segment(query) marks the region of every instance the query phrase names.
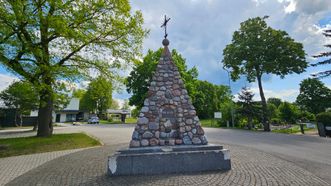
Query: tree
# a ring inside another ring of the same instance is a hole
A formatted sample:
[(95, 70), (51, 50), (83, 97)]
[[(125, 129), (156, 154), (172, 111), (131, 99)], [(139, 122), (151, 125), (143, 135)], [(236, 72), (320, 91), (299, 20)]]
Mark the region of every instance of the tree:
[(214, 112), (222, 111), (221, 110), (221, 104), (226, 102), (230, 102), (231, 100), (230, 92), (228, 87), (223, 85), (215, 85), (209, 82), (205, 81), (197, 80), (194, 84), (194, 89), (195, 91), (192, 97), (192, 103), (195, 107), (198, 116), (202, 119), (213, 118)]
[(86, 90), (82, 89), (75, 89), (72, 94), (72, 97), (80, 99), (82, 99), (86, 92)]
[[(38, 108), (38, 95), (36, 91), (31, 85), (29, 82), (25, 81), (18, 81), (13, 83), (8, 87), (0, 93), (0, 98), (5, 105), (9, 108), (14, 108), (15, 110), (15, 125), (19, 125), (22, 126), (22, 114), (30, 114), (30, 111), (35, 110)], [(18, 124), (17, 119), (17, 115), (20, 119), (20, 121)]]
[(110, 108), (113, 109), (119, 109), (120, 107), (118, 101), (114, 99), (112, 99), (112, 102)]
[(121, 109), (126, 110), (130, 109), (129, 101), (126, 99), (125, 98), (123, 105)]
[[(132, 93), (132, 95), (129, 99), (129, 103), (131, 106), (135, 105), (139, 110), (143, 105), (144, 101), (147, 95), (148, 88), (151, 81), (152, 77), (162, 53), (162, 47), (156, 51), (149, 50), (146, 55), (143, 59), (143, 61), (135, 61), (134, 67), (130, 74), (125, 83), (127, 88), (128, 93)], [(194, 67), (188, 70), (187, 68), (185, 60), (177, 51), (173, 49), (172, 52), (172, 57), (173, 61), (178, 68), (180, 74), (182, 78), (186, 88), (192, 99), (192, 97), (194, 90), (193, 85), (194, 87), (194, 81), (196, 81), (198, 74), (198, 70)]]
[(288, 123), (295, 123), (295, 122), (299, 115), (300, 114), (299, 111), (298, 107), (295, 105), (285, 101), (279, 106), (280, 116), (282, 120)]
[(297, 98), (296, 99), (297, 104), (308, 111), (315, 114), (325, 111), (326, 108), (331, 107), (331, 90), (324, 85), (321, 81), (315, 78), (307, 78), (309, 79), (304, 79), (300, 84), (300, 92)]
[(241, 107), (240, 106), (239, 113), (240, 113), (248, 119), (248, 129), (251, 130), (252, 128), (252, 122), (253, 118), (257, 116), (259, 112), (258, 111), (259, 108), (255, 105), (253, 99), (254, 95), (250, 90), (249, 88), (245, 87), (243, 87), (241, 91), (238, 95), (239, 103)]
[(132, 12), (128, 0), (123, 0), (119, 1), (115, 0), (94, 0), (84, 1), (80, 0), (74, 1), (50, 0), (21, 1), (17, 0), (2, 0), (0, 7), (0, 62), (4, 66), (11, 72), (28, 81), (38, 90), (39, 100), (38, 122), (39, 124), (37, 136), (50, 136), (52, 133), (52, 114), (54, 99), (54, 91), (56, 88), (56, 80), (76, 80), (90, 76), (91, 71), (101, 74), (106, 74), (112, 77), (114, 72), (113, 68), (119, 68), (123, 61), (130, 61), (139, 54), (141, 47), (142, 40), (147, 32), (142, 28), (143, 20), (141, 12)]
[[(312, 65), (312, 66), (316, 66), (323, 65), (331, 64), (331, 51), (327, 52), (324, 52), (318, 55), (313, 56), (313, 57), (318, 58), (324, 58), (323, 60)], [(318, 77), (320, 78), (327, 77), (331, 75), (331, 70), (329, 69), (330, 70), (323, 71), (316, 74), (313, 74), (314, 77)], [(331, 29), (327, 29), (329, 30), (325, 30), (323, 34), (326, 37), (331, 37)], [(324, 46), (331, 49), (331, 44), (328, 44)], [(327, 58), (328, 57), (330, 58)]]
[(276, 98), (270, 97), (272, 98), (268, 98), (267, 102), (268, 104), (272, 104), (278, 108), (279, 106), (282, 102), (282, 100), (278, 98)]
[(94, 113), (101, 114), (111, 107), (112, 101), (112, 83), (104, 77), (100, 76), (91, 81), (88, 87), (86, 92), (83, 96), (81, 100), (80, 109), (85, 109), (90, 111)]
[(267, 106), (262, 85), (262, 78), (263, 74), (273, 74), (278, 75), (282, 78), (288, 74), (303, 72), (307, 66), (307, 63), (305, 59), (305, 53), (302, 44), (294, 41), (285, 31), (276, 30), (268, 26), (265, 20), (267, 17), (262, 18), (256, 17), (241, 23), (239, 30), (234, 32), (231, 44), (227, 45), (223, 52), (224, 57), (223, 61), (225, 68), (231, 68), (231, 78), (234, 80), (240, 79), (240, 75), (245, 75), (248, 81), (252, 83), (256, 79), (258, 83), (262, 106), (262, 120), (265, 131), (270, 131), (270, 128), (267, 115)]

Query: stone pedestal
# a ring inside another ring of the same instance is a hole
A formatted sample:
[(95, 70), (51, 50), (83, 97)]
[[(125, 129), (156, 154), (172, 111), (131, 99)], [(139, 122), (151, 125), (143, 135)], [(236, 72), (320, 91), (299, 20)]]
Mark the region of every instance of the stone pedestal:
[(210, 145), (192, 145), (170, 146), (166, 146), (162, 147), (158, 146), (153, 147), (131, 148), (119, 151), (108, 159), (108, 172), (110, 176), (133, 175), (152, 175), (157, 174), (180, 173), (184, 173), (206, 171), (223, 171), (231, 169), (231, 164), (229, 151), (221, 146), (208, 144)]

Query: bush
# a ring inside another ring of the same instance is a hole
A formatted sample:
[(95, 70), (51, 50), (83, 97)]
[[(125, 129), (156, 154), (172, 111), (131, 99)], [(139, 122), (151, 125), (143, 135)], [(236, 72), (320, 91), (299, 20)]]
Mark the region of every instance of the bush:
[(323, 112), (318, 114), (317, 114), (316, 118), (317, 122), (321, 123), (325, 124), (323, 125), (331, 126), (331, 112)]
[(276, 125), (278, 125), (282, 123), (281, 120), (282, 119), (277, 118), (273, 118), (270, 120), (271, 124)]

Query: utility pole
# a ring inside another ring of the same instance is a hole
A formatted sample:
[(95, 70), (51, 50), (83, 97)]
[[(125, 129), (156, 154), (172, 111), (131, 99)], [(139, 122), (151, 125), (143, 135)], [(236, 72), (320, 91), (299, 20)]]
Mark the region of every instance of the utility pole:
[[(228, 75), (228, 84), (230, 89), (230, 93), (232, 96), (231, 82), (230, 78), (230, 74), (229, 70), (226, 69), (224, 65), (223, 66), (222, 68), (226, 71), (227, 71)], [(230, 107), (231, 111), (231, 115), (232, 125), (232, 129), (234, 126), (234, 111), (232, 103), (231, 104), (231, 109)]]

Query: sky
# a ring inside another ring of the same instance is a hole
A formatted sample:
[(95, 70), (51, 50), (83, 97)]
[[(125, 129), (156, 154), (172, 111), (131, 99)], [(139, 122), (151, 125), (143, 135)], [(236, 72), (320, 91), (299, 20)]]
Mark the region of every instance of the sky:
[[(131, 0), (130, 3), (133, 11), (140, 10), (143, 14), (145, 23), (144, 27), (150, 31), (148, 37), (144, 40), (143, 47), (143, 52), (145, 55), (148, 49), (156, 50), (162, 46), (162, 42), (164, 31), (160, 27), (165, 15), (171, 18), (168, 24), (168, 38), (170, 41), (169, 49), (175, 49), (184, 57), (189, 68), (196, 66), (199, 72), (198, 80), (206, 80), (215, 84), (228, 85), (228, 73), (222, 69), (222, 52), (226, 45), (231, 42), (233, 32), (239, 29), (240, 23), (250, 18), (260, 16), (262, 17), (266, 15), (270, 16), (267, 20), (268, 25), (275, 29), (285, 30), (288, 34), (298, 42), (303, 43), (307, 59), (311, 63), (317, 62), (311, 56), (328, 50), (322, 46), (331, 42), (322, 35), (322, 30), (326, 28), (331, 28), (331, 0), (152, 0)], [(288, 75), (283, 80), (274, 75), (267, 75), (263, 76), (263, 86), (266, 97), (277, 97), (287, 101), (293, 102), (299, 93), (299, 85), (302, 80), (310, 77), (310, 74), (327, 69), (331, 69), (331, 65), (317, 67), (308, 67), (305, 73)], [(246, 82), (245, 77), (235, 82), (231, 82), (231, 89), (233, 94), (237, 94), (243, 86), (249, 86), (255, 94), (255, 99), (260, 100), (259, 96), (257, 83), (250, 83)], [(16, 77), (0, 67), (0, 91), (9, 85)], [(124, 89), (120, 92), (114, 93), (114, 97), (121, 103), (130, 96)], [(331, 88), (331, 77), (322, 79), (327, 86)]]

